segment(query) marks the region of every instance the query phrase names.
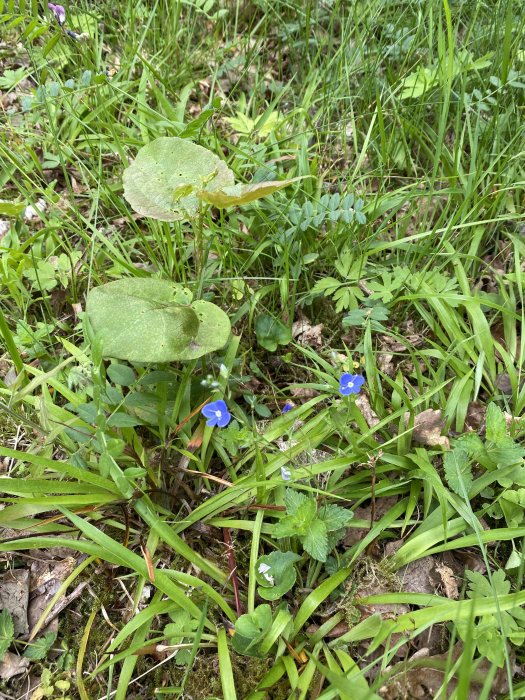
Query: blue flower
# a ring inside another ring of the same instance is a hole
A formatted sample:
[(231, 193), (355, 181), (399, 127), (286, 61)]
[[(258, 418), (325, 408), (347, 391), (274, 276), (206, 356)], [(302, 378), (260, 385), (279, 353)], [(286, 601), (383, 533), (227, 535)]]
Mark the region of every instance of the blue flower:
[(204, 406), (201, 411), (202, 415), (208, 419), (206, 423), (208, 427), (214, 427), (216, 426), (222, 428), (227, 426), (231, 419), (231, 415), (228, 410), (226, 403), (222, 400), (218, 400)]
[(284, 467), (281, 467), (281, 476), (284, 481), (290, 481), (291, 479), (291, 471), (288, 469)]
[(288, 412), (294, 408), (294, 404), (290, 401), (287, 401), (284, 405), (281, 411), (282, 414), (284, 414)]
[(340, 378), (340, 382), (339, 391), (343, 396), (347, 396), (351, 394), (357, 394), (360, 390), (365, 381), (364, 377), (361, 375), (353, 375), (348, 373), (344, 373)]

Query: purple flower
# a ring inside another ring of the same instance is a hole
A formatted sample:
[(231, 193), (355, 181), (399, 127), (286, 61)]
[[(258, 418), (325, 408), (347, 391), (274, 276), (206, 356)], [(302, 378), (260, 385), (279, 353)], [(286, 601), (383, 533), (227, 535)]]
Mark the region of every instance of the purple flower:
[(231, 415), (228, 410), (226, 403), (222, 400), (217, 400), (217, 401), (210, 403), (203, 407), (201, 411), (202, 415), (208, 419), (206, 423), (208, 427), (217, 427), (222, 428), (227, 426), (231, 419)]
[(294, 404), (290, 401), (287, 401), (284, 405), (281, 411), (282, 414), (284, 414), (288, 412), (294, 408)]
[(365, 381), (364, 377), (361, 375), (354, 375), (347, 373), (343, 373), (339, 381), (340, 382), (339, 391), (343, 396), (347, 396), (351, 394), (357, 394), (360, 390)]
[(57, 21), (61, 26), (65, 24), (66, 18), (66, 13), (65, 8), (61, 5), (52, 3), (48, 3), (48, 7), (54, 15)]

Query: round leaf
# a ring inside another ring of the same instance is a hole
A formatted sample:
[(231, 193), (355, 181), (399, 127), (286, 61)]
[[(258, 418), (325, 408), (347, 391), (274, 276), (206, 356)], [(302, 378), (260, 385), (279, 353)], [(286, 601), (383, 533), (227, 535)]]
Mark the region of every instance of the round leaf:
[(223, 347), (227, 342), (230, 334), (231, 326), (230, 321), (226, 313), (214, 304), (201, 300), (193, 302), (190, 306), (192, 310), (196, 313), (199, 323), (198, 331), (196, 336), (185, 349), (178, 353), (177, 359), (182, 360), (192, 360), (219, 349)]
[(194, 309), (180, 304), (181, 287), (167, 281), (153, 279), (129, 278), (115, 281), (93, 289), (87, 295), (86, 312), (96, 338), (100, 340), (103, 356), (135, 362), (169, 362), (180, 358), (181, 352), (187, 349), (198, 335), (199, 327), (199, 319)]
[[(258, 592), (261, 598), (272, 601), (280, 598), (292, 588), (296, 581), (297, 572), (293, 564), (302, 558), (293, 552), (282, 552), (277, 550), (268, 555), (264, 555), (257, 560), (255, 576), (259, 585)], [(270, 568), (264, 570), (260, 569), (261, 565), (265, 565)]]
[(279, 345), (286, 345), (292, 341), (292, 335), (290, 329), (286, 326), (278, 319), (269, 315), (263, 314), (257, 318), (255, 326), (257, 339), (260, 345), (271, 352), (275, 351)]
[(234, 177), (232, 172), (222, 160), (210, 151), (187, 140), (175, 137), (160, 137), (140, 149), (134, 162), (123, 173), (124, 195), (134, 210), (140, 214), (164, 221), (172, 221), (193, 218), (198, 212), (200, 202), (195, 192), (204, 189), (211, 192), (234, 185)]

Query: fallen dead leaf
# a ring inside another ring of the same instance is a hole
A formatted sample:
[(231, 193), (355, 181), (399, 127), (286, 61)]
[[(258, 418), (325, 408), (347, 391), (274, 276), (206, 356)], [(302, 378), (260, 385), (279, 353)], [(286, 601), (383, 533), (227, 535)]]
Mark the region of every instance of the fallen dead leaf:
[(6, 681), (17, 675), (19, 675), (25, 672), (29, 666), (30, 661), (27, 658), (19, 656), (10, 652), (6, 652), (0, 662), (0, 678)]
[(451, 568), (443, 564), (438, 564), (435, 568), (437, 573), (440, 575), (445, 594), (449, 598), (455, 600), (459, 598), (459, 592), (457, 583), (453, 572)]
[(478, 401), (473, 401), (469, 403), (465, 419), (465, 428), (470, 431), (480, 431), (484, 424), (486, 407)]
[(403, 592), (435, 594), (436, 587), (432, 579), (431, 574), (434, 569), (436, 562), (433, 557), (427, 556), (410, 563), (398, 571), (398, 576), (400, 580)]
[[(398, 496), (388, 496), (376, 500), (374, 516), (374, 523), (385, 515), (397, 502)], [(365, 528), (356, 528), (350, 527), (347, 531), (343, 543), (345, 547), (350, 547), (359, 542), (369, 533), (370, 527), (368, 526)], [(371, 504), (365, 507), (358, 507), (354, 509), (354, 520), (365, 520), (368, 524), (371, 519), (372, 509)]]
[[(444, 427), (444, 422), (441, 410), (428, 409), (415, 416), (412, 437), (415, 442), (428, 446), (440, 446), (446, 449), (450, 449), (450, 445), (448, 437), (440, 435)], [(408, 423), (410, 415), (408, 411), (404, 415), (404, 420)]]
[(7, 610), (11, 615), (13, 619), (15, 636), (26, 635), (28, 631), (29, 570), (25, 569), (15, 569), (6, 572), (0, 575), (0, 608)]
[[(32, 562), (30, 586), (31, 597), (28, 609), (28, 620), (30, 628), (34, 629), (51, 600), (57, 592), (65, 579), (69, 576), (77, 564), (76, 560), (72, 555), (61, 559), (37, 559)], [(58, 631), (58, 618), (54, 613), (61, 604), (63, 597), (57, 601), (54, 609), (48, 617), (48, 626), (42, 631)]]
[(319, 395), (318, 391), (310, 388), (304, 387), (293, 387), (290, 391), (291, 396), (298, 399), (309, 399)]
[(372, 428), (380, 422), (378, 417), (371, 407), (368, 398), (365, 394), (360, 394), (355, 398), (355, 403), (359, 409), (369, 427)]
[(307, 318), (305, 317), (297, 321), (292, 324), (292, 337), (298, 341), (301, 346), (322, 347), (322, 334), (323, 324), (319, 324), (312, 326)]
[(380, 353), (377, 357), (377, 362), (379, 370), (388, 376), (393, 377), (395, 373), (395, 367), (392, 361), (394, 356), (392, 353)]
[[(379, 695), (386, 700), (425, 700), (436, 697), (442, 685), (446, 681), (446, 693), (443, 697), (454, 697), (458, 682), (455, 677), (446, 679), (446, 671), (435, 667), (439, 664), (445, 663), (449, 669), (458, 659), (462, 651), (462, 644), (458, 642), (452, 650), (452, 654), (448, 651), (442, 654), (420, 658), (415, 655), (409, 660), (404, 660), (392, 668), (385, 670), (390, 672), (394, 671), (394, 675), (390, 675), (387, 683), (380, 688)], [(483, 659), (476, 668), (472, 675), (468, 692), (461, 696), (465, 700), (477, 700), (483, 695), (487, 677), (491, 669), (491, 663)], [(508, 686), (505, 668), (497, 670), (492, 684), (490, 698), (495, 697), (507, 692)], [(416, 664), (416, 668), (409, 668), (412, 661)], [(395, 673), (398, 668), (399, 672)]]

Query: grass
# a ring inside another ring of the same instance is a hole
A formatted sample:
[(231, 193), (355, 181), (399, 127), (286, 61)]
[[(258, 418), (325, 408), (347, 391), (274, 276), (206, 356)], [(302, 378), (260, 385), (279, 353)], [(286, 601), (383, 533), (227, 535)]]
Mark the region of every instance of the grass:
[[(2, 490), (5, 568), (26, 568), (26, 551), (52, 560), (59, 546), (74, 552), (76, 564), (54, 598), (86, 581), (89, 587), (59, 618), (58, 635), (42, 635), (46, 611), (29, 637), (15, 639), (3, 617), (2, 650), (20, 654), (38, 644), (30, 663), (42, 693), (81, 698), (408, 698), (523, 697), (525, 478), (523, 474), (523, 320), (524, 90), (525, 85), (524, 14), (518, 2), (397, 1), (159, 1), (69, 5), (63, 30), (42, 4), (4, 2), (0, 10), (3, 124), (0, 136), (3, 234), (0, 243)], [(226, 311), (234, 330), (226, 347), (196, 360), (158, 365), (109, 361), (89, 332), (84, 313), (88, 290), (127, 277), (172, 280)], [(301, 177), (286, 188), (246, 206), (202, 209), (198, 222), (168, 222), (137, 216), (123, 195), (122, 173), (141, 147), (159, 136), (177, 136), (196, 142), (224, 160), (241, 183)], [(199, 411), (204, 401), (225, 398), (233, 420), (226, 429), (205, 427)], [(363, 374), (367, 380), (358, 397), (339, 395), (339, 377), (345, 372)], [(10, 698), (25, 694), (24, 675), (0, 684)]]

